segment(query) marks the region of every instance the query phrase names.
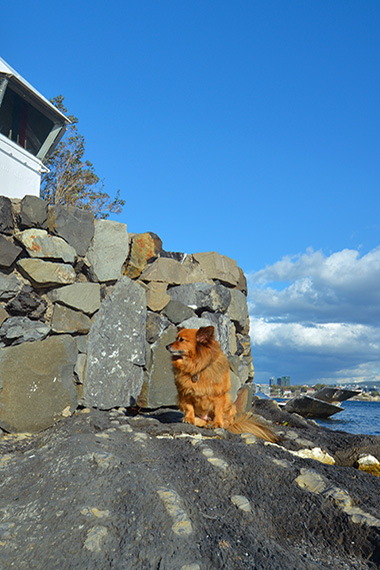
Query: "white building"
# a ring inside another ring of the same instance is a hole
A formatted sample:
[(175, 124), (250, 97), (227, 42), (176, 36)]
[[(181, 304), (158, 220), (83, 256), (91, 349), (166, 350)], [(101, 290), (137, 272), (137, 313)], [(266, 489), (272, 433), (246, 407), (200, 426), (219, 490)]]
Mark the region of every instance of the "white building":
[(42, 162), (45, 157), (56, 145), (63, 135), (69, 120), (0, 57), (0, 195), (15, 198), (22, 198), (25, 194), (39, 196), (41, 175), (46, 169)]

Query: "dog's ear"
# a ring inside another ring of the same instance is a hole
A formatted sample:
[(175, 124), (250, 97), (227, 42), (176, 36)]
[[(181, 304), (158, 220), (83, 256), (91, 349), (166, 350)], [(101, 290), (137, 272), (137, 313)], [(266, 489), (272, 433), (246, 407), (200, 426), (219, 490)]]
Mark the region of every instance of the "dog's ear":
[(199, 343), (207, 345), (214, 337), (214, 327), (212, 326), (206, 326), (208, 327), (203, 327), (199, 328), (196, 334), (196, 339)]

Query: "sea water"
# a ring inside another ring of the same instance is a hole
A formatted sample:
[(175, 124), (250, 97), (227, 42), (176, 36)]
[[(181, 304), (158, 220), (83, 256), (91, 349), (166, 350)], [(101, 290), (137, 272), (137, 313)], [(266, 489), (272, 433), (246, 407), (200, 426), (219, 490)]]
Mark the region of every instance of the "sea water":
[(370, 401), (360, 401), (348, 400), (341, 403), (343, 411), (338, 413), (327, 420), (316, 420), (319, 425), (334, 430), (339, 430), (354, 434), (367, 434), (380, 436), (380, 402)]

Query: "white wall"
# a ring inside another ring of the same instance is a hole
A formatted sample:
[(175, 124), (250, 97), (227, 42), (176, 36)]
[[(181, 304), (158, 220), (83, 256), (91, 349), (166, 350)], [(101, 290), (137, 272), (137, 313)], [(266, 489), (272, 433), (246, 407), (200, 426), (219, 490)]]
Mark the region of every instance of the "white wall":
[(0, 134), (0, 195), (12, 198), (23, 198), (26, 194), (40, 196), (40, 184), (41, 174), (44, 170), (44, 166), (42, 165), (41, 161), (7, 138)]

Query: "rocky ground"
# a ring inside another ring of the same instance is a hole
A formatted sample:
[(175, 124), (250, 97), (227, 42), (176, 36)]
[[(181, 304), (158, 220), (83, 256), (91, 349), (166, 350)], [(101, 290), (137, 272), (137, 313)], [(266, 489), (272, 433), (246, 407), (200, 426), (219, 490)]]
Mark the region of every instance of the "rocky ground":
[[(45, 431), (33, 436), (2, 435), (0, 463), (1, 480), (0, 511), (0, 569), (70, 570), (147, 569), (173, 570), (254, 569), (260, 570), (375, 569), (380, 565), (380, 478), (361, 471), (354, 467), (360, 454), (367, 453), (380, 457), (380, 439), (373, 436), (356, 436), (317, 428), (314, 423), (280, 412), (276, 406), (257, 401), (257, 410), (275, 422), (275, 430), (284, 437), (279, 445), (267, 444), (254, 438), (198, 428), (180, 423), (181, 413), (169, 409), (133, 416), (121, 409), (112, 411), (82, 410)], [(336, 461), (333, 465), (296, 455), (297, 451), (319, 447)]]

